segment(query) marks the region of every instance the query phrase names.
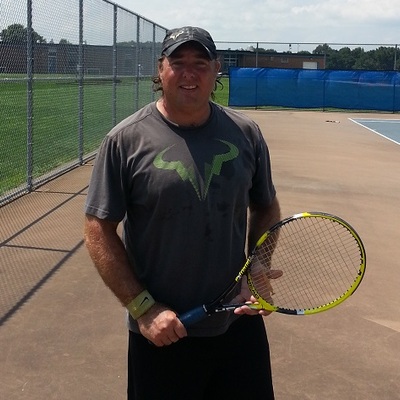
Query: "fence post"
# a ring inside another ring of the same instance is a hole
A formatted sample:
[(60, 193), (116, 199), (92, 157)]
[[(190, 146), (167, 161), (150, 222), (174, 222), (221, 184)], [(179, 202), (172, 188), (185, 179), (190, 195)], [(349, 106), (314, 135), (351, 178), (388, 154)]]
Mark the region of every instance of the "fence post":
[(78, 91), (78, 118), (79, 122), (78, 131), (78, 152), (79, 164), (82, 165), (83, 164), (84, 148), (83, 144), (84, 140), (83, 135), (83, 113), (84, 103), (83, 70), (84, 59), (83, 38), (83, 0), (79, 0), (79, 33), (78, 56), (77, 75), (79, 88)]
[(259, 47), (259, 42), (257, 42), (256, 49), (256, 56), (255, 65), (257, 69), (258, 67), (258, 63)]
[(397, 73), (398, 72), (394, 71), (392, 77), (392, 82), (393, 88), (392, 93), (393, 91), (392, 108), (392, 113), (394, 114), (396, 111), (396, 81)]
[(28, 0), (27, 3), (27, 69), (27, 168), (27, 189), (29, 193), (33, 188), (33, 50), (32, 17), (32, 0)]
[(113, 82), (113, 92), (112, 97), (113, 95), (112, 106), (112, 125), (115, 126), (117, 121), (117, 22), (118, 8), (117, 4), (114, 4), (114, 8), (113, 29)]
[[(153, 35), (152, 40), (153, 38), (152, 47), (152, 62), (153, 60), (151, 72), (152, 74), (152, 79), (156, 74), (156, 68), (158, 68), (158, 63), (156, 67), (156, 65), (155, 61), (157, 56), (156, 53), (156, 43), (155, 45), (156, 39), (156, 27), (153, 23), (152, 27), (153, 29)], [(155, 93), (153, 89), (152, 92), (151, 96), (153, 103), (155, 100)]]
[(326, 109), (326, 90), (327, 80), (327, 75), (329, 75), (329, 72), (325, 69), (324, 68), (323, 77), (323, 101), (322, 108), (324, 112)]
[(398, 46), (396, 43), (395, 48), (394, 67), (393, 87), (393, 113), (400, 110), (396, 110), (396, 84), (398, 75), (399, 75), (397, 71), (397, 54)]
[(135, 80), (136, 86), (136, 91), (135, 95), (136, 99), (135, 106), (135, 110), (136, 112), (139, 108), (139, 82), (140, 84), (139, 77), (139, 67), (140, 55), (139, 51), (140, 37), (140, 17), (136, 15), (137, 22), (136, 43), (136, 69), (135, 67), (136, 72), (136, 76)]

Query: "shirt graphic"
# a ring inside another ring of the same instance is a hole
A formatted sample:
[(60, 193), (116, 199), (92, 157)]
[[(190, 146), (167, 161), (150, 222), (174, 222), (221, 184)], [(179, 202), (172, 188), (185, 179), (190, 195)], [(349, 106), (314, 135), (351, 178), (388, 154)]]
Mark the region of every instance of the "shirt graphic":
[(200, 201), (204, 201), (207, 197), (208, 191), (212, 180), (214, 176), (218, 176), (220, 175), (223, 164), (233, 160), (238, 157), (239, 151), (237, 147), (231, 143), (217, 139), (228, 146), (228, 150), (226, 153), (214, 155), (211, 164), (205, 162), (204, 169), (204, 182), (198, 182), (195, 172), (195, 166), (193, 165), (185, 166), (182, 161), (177, 160), (175, 161), (165, 161), (163, 157), (174, 145), (168, 147), (157, 155), (153, 162), (153, 164), (156, 168), (164, 170), (175, 170), (183, 181), (189, 181), (194, 189)]

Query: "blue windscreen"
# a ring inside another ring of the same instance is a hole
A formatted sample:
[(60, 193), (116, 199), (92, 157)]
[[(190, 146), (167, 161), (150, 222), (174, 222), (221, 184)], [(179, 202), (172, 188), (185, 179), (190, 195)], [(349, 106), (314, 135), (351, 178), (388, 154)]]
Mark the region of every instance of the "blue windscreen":
[(250, 107), (277, 106), (299, 108), (329, 108), (388, 111), (400, 111), (400, 73), (392, 71), (332, 70), (284, 69), (259, 68), (230, 68), (230, 79), (229, 106)]

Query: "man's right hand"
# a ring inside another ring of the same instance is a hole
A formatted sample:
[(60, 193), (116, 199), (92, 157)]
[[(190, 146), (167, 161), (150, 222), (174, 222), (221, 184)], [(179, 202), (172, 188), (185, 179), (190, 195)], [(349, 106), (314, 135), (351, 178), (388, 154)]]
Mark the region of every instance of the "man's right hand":
[(176, 342), (180, 339), (187, 336), (187, 332), (186, 329), (179, 319), (174, 311), (159, 303), (156, 303), (144, 314), (139, 318), (137, 320), (140, 332), (145, 337), (156, 346), (160, 347), (170, 345)]

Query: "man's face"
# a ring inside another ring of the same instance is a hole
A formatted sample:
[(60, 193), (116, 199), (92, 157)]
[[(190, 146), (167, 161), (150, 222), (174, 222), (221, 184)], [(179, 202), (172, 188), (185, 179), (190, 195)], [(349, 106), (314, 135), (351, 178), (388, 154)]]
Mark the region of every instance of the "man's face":
[(191, 107), (197, 107), (208, 106), (208, 102), (215, 85), (216, 78), (221, 64), (218, 61), (209, 59), (206, 52), (201, 45), (194, 42), (190, 42), (180, 46), (174, 51), (170, 57), (165, 57), (159, 67), (159, 75), (161, 80), (163, 91), (163, 95), (169, 107), (177, 107), (182, 111)]

